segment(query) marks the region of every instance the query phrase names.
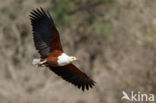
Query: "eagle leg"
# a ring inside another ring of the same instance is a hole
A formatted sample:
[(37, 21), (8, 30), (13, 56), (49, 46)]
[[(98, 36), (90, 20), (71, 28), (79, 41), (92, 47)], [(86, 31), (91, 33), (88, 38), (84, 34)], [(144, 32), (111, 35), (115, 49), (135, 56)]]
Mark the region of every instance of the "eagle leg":
[(41, 60), (38, 64), (40, 66), (45, 66), (45, 64), (47, 61), (47, 59), (43, 59), (45, 60)]
[(33, 59), (33, 63), (32, 64), (40, 66), (45, 66), (45, 63), (48, 61), (45, 59)]

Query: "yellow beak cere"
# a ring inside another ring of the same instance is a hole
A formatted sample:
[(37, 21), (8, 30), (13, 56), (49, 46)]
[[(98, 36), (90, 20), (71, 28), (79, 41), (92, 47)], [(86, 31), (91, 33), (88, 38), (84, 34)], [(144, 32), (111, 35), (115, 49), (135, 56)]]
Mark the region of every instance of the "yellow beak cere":
[(72, 57), (72, 60), (75, 61), (78, 59), (76, 57)]

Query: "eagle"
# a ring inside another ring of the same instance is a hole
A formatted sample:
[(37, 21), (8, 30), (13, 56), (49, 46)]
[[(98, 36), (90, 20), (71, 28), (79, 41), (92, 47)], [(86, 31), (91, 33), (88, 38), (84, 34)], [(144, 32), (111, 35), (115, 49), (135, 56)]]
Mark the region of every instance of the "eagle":
[(95, 85), (95, 81), (94, 81), (88, 77), (88, 76), (72, 63), (72, 62), (77, 60), (77, 58), (76, 57), (67, 55), (63, 50), (60, 39), (59, 33), (49, 12), (44, 10), (41, 8), (35, 8), (37, 9), (33, 9), (30, 13), (30, 18), (33, 34), (33, 38), (34, 44), (36, 49), (40, 55), (40, 58), (38, 59), (33, 59), (33, 64), (43, 67), (42, 66), (48, 67), (49, 69), (68, 82), (71, 83), (80, 89), (84, 91), (85, 90), (89, 90), (89, 88), (91, 88)]

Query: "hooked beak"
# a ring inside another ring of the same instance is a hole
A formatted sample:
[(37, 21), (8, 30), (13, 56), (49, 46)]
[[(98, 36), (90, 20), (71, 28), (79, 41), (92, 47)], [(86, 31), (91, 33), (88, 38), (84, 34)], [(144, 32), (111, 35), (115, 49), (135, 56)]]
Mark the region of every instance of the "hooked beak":
[(75, 61), (78, 59), (76, 57), (72, 57), (72, 60)]

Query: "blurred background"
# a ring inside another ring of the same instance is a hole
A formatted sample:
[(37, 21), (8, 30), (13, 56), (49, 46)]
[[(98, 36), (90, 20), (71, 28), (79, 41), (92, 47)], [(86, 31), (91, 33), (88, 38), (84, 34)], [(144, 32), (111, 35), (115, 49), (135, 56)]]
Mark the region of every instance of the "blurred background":
[[(142, 93), (151, 93), (156, 95), (156, 0), (0, 0), (0, 54), (0, 103), (74, 103), (121, 103), (122, 92), (123, 90), (129, 93), (133, 91), (137, 93), (139, 91)], [(60, 34), (64, 50), (67, 54), (74, 55), (80, 59), (74, 63), (76, 65), (84, 71), (92, 78), (96, 81), (96, 86), (88, 91), (83, 92), (72, 85), (66, 82), (52, 72), (47, 68), (40, 68), (32, 65), (32, 59), (40, 56), (35, 49), (32, 38), (32, 31), (29, 18), (29, 14), (31, 10), (42, 6), (45, 10), (49, 10), (55, 22), (57, 28)], [(124, 101), (123, 103), (128, 102), (129, 101)]]

